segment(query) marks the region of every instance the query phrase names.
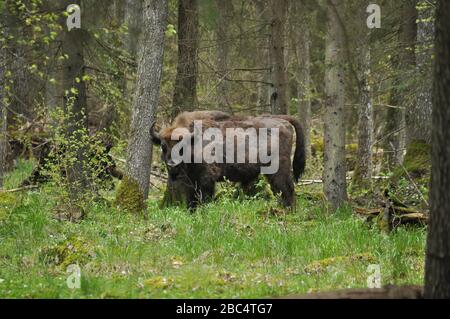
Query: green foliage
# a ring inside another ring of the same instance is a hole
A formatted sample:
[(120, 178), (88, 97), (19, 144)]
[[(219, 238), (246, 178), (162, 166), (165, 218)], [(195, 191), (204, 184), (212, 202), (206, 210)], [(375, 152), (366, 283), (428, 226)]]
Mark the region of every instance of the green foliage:
[(12, 210), (17, 204), (17, 198), (13, 194), (5, 193), (0, 193), (0, 225), (2, 220), (6, 219), (7, 217), (8, 212)]
[(97, 199), (101, 190), (110, 188), (111, 181), (109, 177), (107, 169), (111, 164), (107, 152), (105, 143), (106, 135), (99, 133), (94, 135), (90, 135), (87, 128), (83, 126), (84, 118), (77, 119), (71, 111), (70, 102), (67, 110), (57, 109), (52, 112), (53, 125), (52, 148), (48, 157), (45, 162), (45, 167), (44, 174), (49, 177), (54, 188), (57, 201), (66, 209), (77, 207), (83, 211), (87, 206), (91, 205), (92, 201)]
[(145, 205), (143, 193), (140, 189), (139, 184), (133, 179), (131, 177), (125, 176), (119, 185), (117, 191), (116, 197), (114, 203), (117, 207), (127, 212), (136, 213), (142, 213), (145, 209)]
[[(91, 203), (89, 216), (79, 223), (62, 223), (55, 220), (49, 212), (53, 204), (51, 199), (52, 187), (37, 192), (29, 192), (10, 212), (0, 226), (0, 264), (0, 297), (45, 298), (162, 298), (188, 297), (193, 298), (258, 298), (319, 291), (366, 287), (368, 264), (380, 264), (382, 284), (410, 284), (421, 285), (423, 281), (425, 230), (421, 228), (400, 228), (389, 235), (384, 234), (366, 224), (347, 210), (337, 214), (329, 214), (304, 196), (297, 197), (297, 214), (261, 214), (276, 201), (258, 200), (234, 200), (228, 197), (202, 207), (194, 214), (190, 214), (183, 208), (160, 209), (156, 201), (149, 202), (148, 220), (133, 214), (122, 214), (102, 203)], [(67, 275), (65, 266), (71, 263), (79, 264), (81, 268), (81, 289), (69, 289), (66, 284)]]

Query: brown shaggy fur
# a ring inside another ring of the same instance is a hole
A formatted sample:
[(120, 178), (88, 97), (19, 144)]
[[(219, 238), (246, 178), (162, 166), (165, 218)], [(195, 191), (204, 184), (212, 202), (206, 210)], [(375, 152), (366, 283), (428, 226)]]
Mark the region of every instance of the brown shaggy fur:
[[(162, 159), (167, 163), (171, 162), (171, 149), (183, 136), (173, 139), (172, 134), (173, 130), (180, 127), (189, 128), (187, 135), (193, 136), (193, 120), (202, 120), (203, 131), (211, 126), (220, 129), (225, 139), (227, 128), (241, 128), (245, 130), (249, 128), (268, 128), (270, 133), (273, 128), (279, 128), (279, 168), (276, 173), (265, 175), (274, 193), (281, 193), (282, 204), (287, 207), (292, 207), (294, 203), (294, 184), (292, 176), (291, 154), (294, 128), (296, 132), (296, 149), (293, 164), (294, 177), (297, 180), (303, 172), (305, 163), (305, 153), (303, 141), (303, 131), (298, 121), (290, 116), (266, 115), (255, 117), (231, 116), (222, 112), (211, 111), (213, 112), (200, 112), (182, 113), (176, 118), (171, 126), (163, 129), (157, 134), (152, 131), (152, 137), (155, 143), (162, 145)], [(169, 166), (169, 177), (174, 180), (182, 180), (188, 184), (186, 188), (189, 207), (194, 208), (200, 203), (213, 198), (215, 190), (215, 183), (225, 179), (235, 182), (240, 182), (244, 189), (255, 182), (260, 174), (261, 167), (269, 165), (261, 163), (259, 157), (256, 163), (249, 163), (248, 158), (248, 145), (245, 153), (246, 163), (225, 163), (226, 153), (224, 148), (224, 163), (184, 163), (174, 166)]]

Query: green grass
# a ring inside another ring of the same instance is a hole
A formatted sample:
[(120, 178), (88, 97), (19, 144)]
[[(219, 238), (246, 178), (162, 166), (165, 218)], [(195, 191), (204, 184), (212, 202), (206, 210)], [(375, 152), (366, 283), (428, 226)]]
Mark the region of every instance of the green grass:
[[(380, 264), (383, 284), (423, 284), (425, 230), (418, 228), (401, 228), (388, 235), (365, 223), (346, 210), (333, 214), (325, 213), (320, 203), (308, 201), (300, 195), (297, 200), (297, 213), (277, 216), (265, 214), (273, 203), (262, 200), (237, 201), (227, 197), (203, 207), (193, 214), (181, 208), (159, 209), (154, 193), (149, 202), (148, 219), (116, 210), (106, 201), (92, 204), (88, 216), (78, 223), (56, 221), (51, 210), (55, 204), (50, 186), (39, 190), (2, 195), (0, 207), (0, 298), (178, 298), (237, 297), (250, 298), (265, 297), (367, 286), (368, 264)], [(69, 289), (66, 283), (68, 275), (66, 267), (71, 263), (79, 263), (81, 270), (81, 289)], [(6, 188), (14, 187), (33, 168), (29, 162), (21, 162), (18, 168), (7, 177)]]

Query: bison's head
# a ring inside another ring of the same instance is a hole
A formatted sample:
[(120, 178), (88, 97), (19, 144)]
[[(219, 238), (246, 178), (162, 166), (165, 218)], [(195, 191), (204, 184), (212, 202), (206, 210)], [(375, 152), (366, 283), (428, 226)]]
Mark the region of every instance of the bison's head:
[[(151, 136), (153, 144), (160, 145), (161, 147), (161, 160), (166, 163), (170, 179), (175, 180), (186, 171), (186, 158), (184, 158), (184, 153), (187, 145), (190, 149), (193, 135), (187, 128), (175, 128), (171, 127), (162, 129), (159, 133), (154, 131), (154, 122), (151, 128)], [(188, 143), (185, 147), (183, 147), (183, 143)]]

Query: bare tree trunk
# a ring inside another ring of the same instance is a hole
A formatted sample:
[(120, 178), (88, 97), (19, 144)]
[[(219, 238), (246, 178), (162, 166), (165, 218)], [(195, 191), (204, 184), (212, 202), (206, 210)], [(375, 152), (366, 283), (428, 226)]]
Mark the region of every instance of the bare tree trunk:
[(172, 115), (174, 117), (181, 111), (191, 111), (195, 109), (197, 105), (197, 92), (196, 88), (197, 84), (198, 62), (198, 45), (199, 41), (198, 24), (198, 0), (179, 0), (178, 17), (178, 54), (177, 73), (175, 82)]
[[(123, 37), (123, 48), (129, 55), (132, 61), (136, 63), (139, 38), (141, 34), (141, 30), (143, 14), (142, 10), (143, 2), (142, 0), (115, 0), (115, 15), (123, 24), (127, 26), (127, 32)], [(136, 70), (133, 66), (129, 66), (121, 71), (121, 88), (126, 105), (131, 105), (135, 88), (136, 78), (135, 79)]]
[(393, 62), (396, 69), (396, 73), (392, 85), (390, 104), (399, 108), (389, 108), (387, 113), (386, 124), (386, 132), (387, 136), (385, 149), (389, 152), (388, 161), (390, 167), (395, 167), (402, 163), (404, 157), (406, 142), (406, 121), (405, 117), (406, 113), (405, 109), (412, 107), (407, 102), (407, 88), (404, 87), (404, 83), (414, 67), (415, 63), (415, 55), (416, 27), (417, 12), (415, 6), (417, 0), (406, 0), (401, 2), (400, 14), (398, 18), (401, 24), (398, 36), (399, 44), (398, 54), (393, 58)]
[(217, 66), (218, 84), (216, 90), (219, 109), (231, 111), (231, 107), (229, 97), (229, 90), (230, 84), (227, 79), (229, 75), (227, 75), (229, 64), (229, 32), (228, 32), (233, 10), (232, 2), (230, 1), (216, 0), (216, 4), (218, 11), (217, 27), (216, 31), (217, 49)]
[(327, 9), (327, 28), (326, 51), (325, 64), (326, 68), (325, 79), (325, 92), (324, 141), (324, 192), (332, 208), (336, 209), (343, 205), (347, 199), (346, 182), (345, 139), (345, 132), (344, 91), (343, 47), (343, 32), (339, 12), (339, 8), (344, 4), (339, 0), (328, 0)]
[(295, 2), (295, 17), (298, 23), (294, 25), (293, 34), (295, 38), (293, 42), (295, 47), (297, 63), (296, 77), (297, 83), (298, 112), (298, 116), (304, 130), (304, 140), (306, 152), (306, 156), (309, 157), (311, 153), (310, 131), (311, 129), (311, 70), (310, 41), (310, 30), (307, 22), (307, 15), (302, 10), (303, 8), (300, 2)]
[(432, 171), (430, 195), (431, 210), (428, 226), (428, 234), (426, 256), (425, 279), (425, 298), (450, 298), (450, 176), (450, 124), (450, 93), (449, 89), (450, 85), (450, 2), (446, 0), (439, 0), (436, 13), (435, 67), (434, 72), (432, 141), (433, 148), (432, 153)]
[[(198, 61), (198, 44), (199, 40), (198, 27), (198, 4), (197, 0), (179, 0), (178, 15), (178, 56), (177, 73), (175, 82), (173, 103), (172, 108), (172, 118), (182, 111), (193, 111), (197, 105), (197, 93), (196, 89), (197, 83)], [(182, 182), (168, 179), (167, 185), (162, 204), (164, 207), (185, 202), (184, 191), (184, 186)]]
[[(374, 127), (373, 120), (373, 109), (371, 87), (369, 82), (371, 57), (370, 53), (369, 34), (363, 26), (361, 27), (363, 31), (358, 35), (360, 39), (359, 43), (358, 62), (359, 100), (360, 98), (360, 103), (358, 111), (358, 146), (356, 168), (355, 167), (354, 180), (355, 184), (368, 185), (370, 184), (372, 175), (372, 151)], [(361, 10), (361, 21), (365, 21), (365, 6), (363, 5), (364, 10)]]
[[(62, 53), (68, 57), (63, 61), (62, 72), (62, 86), (64, 94), (64, 110), (67, 116), (67, 137), (71, 140), (80, 140), (80, 132), (83, 128), (87, 129), (88, 124), (86, 115), (87, 113), (86, 92), (85, 83), (83, 80), (85, 64), (84, 57), (85, 31), (81, 28), (74, 28), (69, 31), (66, 24), (66, 17), (62, 17), (61, 25), (64, 30), (62, 44)], [(72, 200), (76, 201), (79, 197), (86, 189), (88, 183), (85, 174), (85, 148), (78, 147), (75, 161), (69, 169), (68, 177), (70, 184), (70, 193)], [(81, 1), (66, 0), (62, 3), (65, 10), (69, 4), (76, 4), (80, 6), (82, 11)]]
[(127, 172), (128, 178), (137, 183), (144, 199), (148, 198), (152, 153), (152, 144), (149, 134), (151, 125), (156, 112), (159, 98), (160, 85), (162, 76), (163, 56), (164, 51), (165, 29), (167, 21), (168, 7), (167, 1), (155, 0), (145, 0), (143, 3), (143, 35), (140, 39), (139, 44), (137, 79), (133, 103), (129, 143), (127, 151)]
[[(59, 45), (62, 40), (61, 34), (58, 34), (56, 41), (50, 44), (49, 52), (49, 56), (54, 58), (48, 63), (47, 69), (47, 80), (45, 84), (45, 94), (44, 99), (46, 108), (50, 110), (55, 110), (59, 106), (60, 108), (63, 104), (62, 76), (61, 65), (56, 56), (62, 52), (58, 52), (60, 49)], [(45, 0), (43, 9), (52, 12), (56, 12), (62, 8), (61, 4), (57, 1), (53, 0)]]
[(386, 122), (385, 131), (387, 135), (386, 142), (384, 148), (387, 152), (387, 158), (388, 166), (392, 168), (398, 166), (403, 162), (405, 146), (406, 131), (405, 110), (401, 103), (402, 101), (399, 87), (401, 82), (401, 81), (397, 76), (393, 81), (389, 100), (389, 104), (396, 107), (388, 108), (386, 115)]
[[(143, 0), (126, 0), (125, 4), (124, 13), (124, 20), (128, 27), (128, 34), (124, 40), (125, 47), (131, 56), (131, 57), (135, 59), (137, 54), (137, 49), (139, 37), (141, 33), (141, 29), (143, 14), (142, 15), (143, 4)], [(124, 0), (117, 0), (122, 1)]]
[(30, 50), (27, 50), (26, 45), (18, 41), (25, 35), (22, 33), (26, 32), (23, 27), (22, 22), (18, 16), (17, 9), (20, 4), (21, 3), (5, 2), (3, 9), (6, 15), (5, 23), (7, 23), (9, 30), (9, 36), (13, 37), (9, 44), (10, 46), (8, 49), (10, 56), (13, 57), (9, 62), (8, 69), (12, 72), (11, 81), (12, 79), (11, 89), (9, 95), (10, 101), (8, 107), (8, 123), (10, 126), (19, 124), (24, 118), (31, 118), (33, 114), (31, 110), (32, 93), (35, 93), (30, 88), (30, 83), (31, 75), (26, 67), (31, 54)]
[[(6, 104), (8, 100), (5, 93), (4, 88), (6, 80), (5, 77), (5, 67), (3, 66), (7, 60), (7, 56), (4, 49), (0, 48), (0, 189), (3, 185), (4, 174), (6, 166), (7, 146), (8, 141), (7, 136), (7, 111)], [(0, 38), (7, 38), (6, 26), (1, 33), (0, 31)]]
[(272, 111), (273, 114), (288, 114), (287, 87), (287, 79), (285, 65), (284, 47), (285, 45), (285, 24), (287, 17), (287, 0), (269, 0), (271, 20), (270, 23), (270, 43), (269, 50), (272, 85), (272, 91), (270, 99)]
[[(259, 41), (258, 39), (257, 46), (258, 52), (257, 52), (259, 61), (262, 63), (261, 68), (268, 68), (270, 63), (268, 50), (269, 44), (269, 40), (267, 36), (268, 28), (267, 29), (268, 19), (268, 13), (267, 4), (266, 0), (254, 0), (256, 9), (256, 12), (260, 22), (261, 26), (258, 33)], [(272, 90), (269, 90), (270, 75), (269, 72), (263, 70), (260, 74), (258, 81), (260, 82), (257, 89), (257, 104), (261, 112), (268, 113), (271, 111), (270, 99), (270, 95)]]
[(419, 1), (418, 10), (416, 64), (417, 76), (421, 81), (416, 94), (416, 101), (412, 106), (408, 108), (407, 124), (409, 141), (422, 141), (428, 144), (431, 142), (431, 124), (432, 102), (432, 45), (434, 38), (434, 9), (432, 4), (427, 1)]
[(372, 173), (372, 159), (373, 151), (372, 153), (373, 137), (373, 108), (371, 92), (371, 88), (369, 83), (370, 69), (370, 49), (365, 46), (360, 54), (362, 59), (360, 85), (360, 102), (358, 116), (358, 143), (357, 160), (354, 178), (355, 183), (369, 185), (371, 181)]

